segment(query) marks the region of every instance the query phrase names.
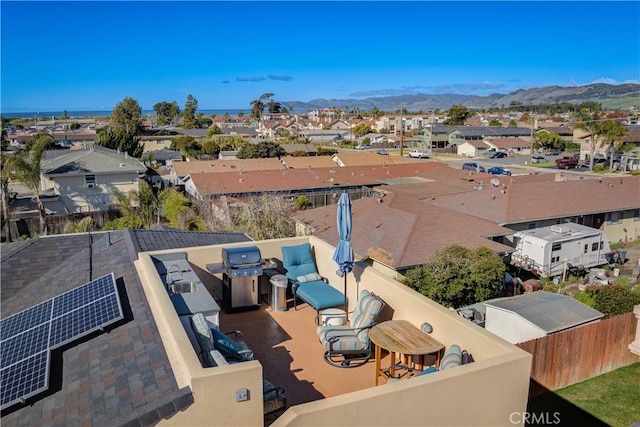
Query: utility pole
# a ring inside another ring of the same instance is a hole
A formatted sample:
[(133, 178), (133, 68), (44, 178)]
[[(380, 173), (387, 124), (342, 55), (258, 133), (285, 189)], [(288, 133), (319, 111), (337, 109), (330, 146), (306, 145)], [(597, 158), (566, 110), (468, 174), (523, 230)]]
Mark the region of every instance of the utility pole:
[(403, 156), (403, 105), (401, 102), (400, 113), (400, 153), (401, 159)]

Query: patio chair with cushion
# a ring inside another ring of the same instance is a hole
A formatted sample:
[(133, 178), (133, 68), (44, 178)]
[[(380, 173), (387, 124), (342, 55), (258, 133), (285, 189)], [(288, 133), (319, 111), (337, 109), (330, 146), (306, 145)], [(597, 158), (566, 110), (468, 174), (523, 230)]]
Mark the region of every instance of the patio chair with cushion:
[[(253, 360), (253, 352), (248, 348), (244, 342), (239, 342), (231, 340), (227, 335), (223, 334), (215, 329), (210, 328), (203, 314), (197, 313), (191, 317), (191, 324), (201, 351), (201, 356), (205, 365), (208, 367), (228, 366), (230, 364), (239, 363), (244, 361)], [(286, 408), (286, 396), (283, 388), (276, 386), (263, 377), (262, 379), (263, 387), (263, 393), (264, 413), (265, 415), (281, 409)]]
[(311, 245), (308, 243), (294, 246), (284, 246), (281, 248), (283, 257), (283, 266), (286, 271), (286, 276), (291, 283), (294, 299), (294, 309), (297, 309), (296, 298), (300, 298), (318, 311), (328, 308), (341, 306), (345, 304), (345, 295), (327, 283), (318, 273), (311, 249)]
[[(344, 368), (360, 366), (367, 362), (372, 353), (369, 335), (370, 330), (375, 324), (378, 316), (385, 304), (380, 297), (364, 289), (360, 294), (349, 325), (334, 326), (330, 325), (320, 325), (317, 329), (318, 336), (325, 350), (323, 357), (327, 363), (333, 366)], [(318, 316), (323, 316), (321, 311)]]

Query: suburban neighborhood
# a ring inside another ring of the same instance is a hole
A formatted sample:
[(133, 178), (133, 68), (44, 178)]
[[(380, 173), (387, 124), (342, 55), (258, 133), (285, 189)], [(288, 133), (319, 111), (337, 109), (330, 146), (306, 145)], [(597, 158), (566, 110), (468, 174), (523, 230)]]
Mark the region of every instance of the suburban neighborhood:
[[(177, 115), (168, 126), (159, 124), (159, 113), (147, 113), (122, 128), (115, 111), (136, 100), (126, 99), (107, 117), (3, 120), (2, 329), (2, 422), (12, 425), (86, 424), (113, 425), (508, 425), (510, 414), (532, 411), (541, 395), (640, 363), (640, 128), (637, 110), (608, 113), (617, 135), (567, 114), (467, 110), (459, 124), (450, 124), (459, 108), (441, 112), (355, 112), (332, 108), (295, 113), (286, 109), (251, 115), (204, 115), (193, 128)], [(588, 351), (600, 355), (576, 369), (570, 356)], [(463, 408), (458, 403), (461, 390), (482, 390)], [(335, 257), (347, 239), (352, 255), (341, 264)], [(404, 410), (389, 412), (381, 402), (402, 400)], [(60, 323), (76, 331), (62, 338), (52, 335)], [(337, 220), (348, 200), (348, 223)], [(616, 295), (622, 303), (604, 304), (605, 295)], [(97, 313), (90, 322), (81, 315), (85, 310)]]

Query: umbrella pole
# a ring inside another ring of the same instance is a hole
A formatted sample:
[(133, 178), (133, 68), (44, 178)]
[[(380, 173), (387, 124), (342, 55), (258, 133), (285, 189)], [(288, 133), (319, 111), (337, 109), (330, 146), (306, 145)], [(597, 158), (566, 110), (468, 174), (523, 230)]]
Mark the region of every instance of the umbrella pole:
[(348, 308), (347, 289), (347, 277), (348, 273), (346, 271), (344, 274), (344, 289), (345, 301), (344, 305), (345, 317), (346, 322), (348, 322)]

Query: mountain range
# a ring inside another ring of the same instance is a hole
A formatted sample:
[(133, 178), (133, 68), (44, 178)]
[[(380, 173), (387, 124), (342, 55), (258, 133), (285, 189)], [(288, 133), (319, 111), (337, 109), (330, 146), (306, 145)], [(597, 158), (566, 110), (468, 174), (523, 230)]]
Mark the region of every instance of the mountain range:
[(342, 108), (347, 106), (351, 109), (370, 110), (374, 107), (386, 111), (394, 111), (399, 109), (401, 105), (408, 111), (413, 112), (440, 109), (447, 109), (454, 105), (461, 105), (478, 109), (506, 107), (515, 104), (529, 105), (561, 103), (565, 102), (577, 104), (588, 101), (600, 102), (604, 107), (615, 106), (619, 108), (632, 106), (640, 107), (640, 84), (628, 83), (615, 85), (599, 83), (581, 86), (572, 87), (550, 86), (528, 89), (520, 89), (507, 94), (500, 94), (496, 93), (486, 96), (451, 94), (409, 94), (405, 95), (356, 99), (315, 99), (307, 102), (295, 101), (286, 101), (280, 103), (288, 107), (293, 107), (294, 111), (306, 111), (331, 107)]

